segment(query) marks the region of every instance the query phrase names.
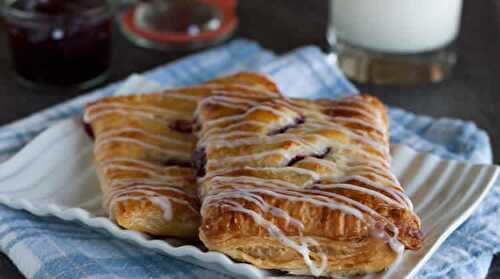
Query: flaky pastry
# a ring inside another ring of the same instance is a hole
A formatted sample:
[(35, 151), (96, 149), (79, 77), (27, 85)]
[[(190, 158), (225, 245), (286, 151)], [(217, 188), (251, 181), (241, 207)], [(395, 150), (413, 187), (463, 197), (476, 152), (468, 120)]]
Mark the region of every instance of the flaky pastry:
[(193, 113), (202, 97), (210, 95), (240, 94), (247, 95), (270, 94), (279, 95), (273, 82), (262, 76), (250, 73), (239, 73), (229, 77), (214, 79), (201, 85), (144, 95), (122, 96), (108, 97), (86, 105), (84, 120), (90, 132), (95, 137), (95, 160), (104, 200), (104, 206), (109, 210), (109, 214), (121, 227), (160, 236), (171, 236), (189, 239), (197, 239), (200, 220), (196, 180), (191, 167), (191, 157), (195, 143), (195, 138), (192, 134)]
[(312, 100), (290, 99), (283, 96), (205, 96), (199, 104), (196, 115), (198, 140), (194, 160), (200, 185), (202, 224), (200, 230), (200, 238), (208, 249), (222, 252), (237, 260), (244, 261), (266, 269), (277, 269), (291, 273), (333, 277), (381, 271), (390, 266), (405, 249), (418, 249), (422, 241), (419, 218), (414, 214), (412, 204), (391, 171), (388, 135), (388, 121), (384, 106), (375, 98), (367, 95), (351, 96), (336, 100)]

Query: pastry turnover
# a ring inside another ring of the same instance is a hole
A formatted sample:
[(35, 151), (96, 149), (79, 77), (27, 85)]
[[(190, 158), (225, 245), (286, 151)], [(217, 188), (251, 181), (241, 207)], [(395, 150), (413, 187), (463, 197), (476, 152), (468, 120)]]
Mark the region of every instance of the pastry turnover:
[(276, 86), (265, 77), (250, 73), (241, 73), (232, 76), (216, 79), (199, 86), (170, 90), (156, 94), (108, 97), (87, 105), (85, 112), (84, 119), (95, 138), (95, 161), (104, 199), (104, 206), (109, 210), (109, 214), (121, 227), (161, 236), (172, 236), (190, 239), (198, 238), (198, 231), (200, 219), (196, 180), (191, 167), (191, 156), (196, 142), (192, 134), (193, 113), (202, 97), (213, 95), (223, 96), (228, 95), (278, 95)]
[(422, 242), (419, 218), (414, 214), (412, 204), (391, 171), (388, 137), (388, 122), (384, 106), (376, 98), (366, 95), (354, 96), (336, 100), (300, 100), (264, 93), (255, 95), (205, 95), (196, 112), (198, 142), (193, 160), (200, 185), (200, 195), (202, 200), (200, 238), (208, 249), (222, 252), (237, 260), (248, 262), (260, 268), (281, 270), (294, 274), (309, 274), (317, 276), (342, 276), (381, 271), (388, 267), (406, 249), (418, 249)]
[(121, 227), (156, 235), (195, 239), (199, 236), (208, 249), (222, 252), (237, 260), (245, 261), (262, 268), (283, 270), (291, 273), (333, 276), (358, 274), (379, 271), (389, 266), (404, 249), (418, 249), (422, 241), (419, 218), (413, 213), (411, 202), (390, 170), (387, 118), (383, 105), (376, 98), (364, 95), (335, 100), (311, 100), (289, 99), (280, 94), (275, 84), (263, 76), (251, 73), (242, 73), (212, 80), (201, 85), (146, 95), (108, 97), (86, 106), (84, 118), (95, 138), (95, 159), (106, 208)]

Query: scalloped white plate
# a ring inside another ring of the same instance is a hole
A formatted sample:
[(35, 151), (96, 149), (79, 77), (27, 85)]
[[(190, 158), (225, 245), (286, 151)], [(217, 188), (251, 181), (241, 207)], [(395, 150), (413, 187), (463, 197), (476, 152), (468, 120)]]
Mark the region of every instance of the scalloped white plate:
[[(93, 144), (84, 131), (79, 119), (69, 119), (61, 122), (42, 133), (16, 155), (0, 166), (0, 203), (18, 209), (24, 209), (36, 215), (53, 215), (65, 220), (78, 220), (89, 226), (106, 230), (116, 237), (128, 240), (142, 246), (159, 250), (168, 255), (208, 268), (247, 278), (278, 277), (293, 277), (275, 274), (261, 270), (249, 264), (236, 263), (221, 253), (205, 251), (196, 246), (177, 240), (154, 240), (143, 234), (122, 229), (106, 218), (101, 206), (101, 196), (92, 158)], [(499, 167), (487, 165), (473, 165), (455, 161), (447, 161), (430, 154), (420, 154), (406, 146), (397, 145), (392, 146), (393, 170), (414, 203), (416, 211), (422, 219), (425, 240), (422, 249), (416, 252), (408, 252), (389, 270), (371, 277), (396, 278), (413, 277), (417, 272), (452, 231), (466, 220), (488, 192), (499, 172)]]

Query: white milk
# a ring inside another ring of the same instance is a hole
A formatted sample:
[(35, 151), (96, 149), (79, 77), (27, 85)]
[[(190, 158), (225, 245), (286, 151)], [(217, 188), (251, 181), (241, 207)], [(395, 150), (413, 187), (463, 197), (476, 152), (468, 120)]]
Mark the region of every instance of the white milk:
[(330, 30), (335, 30), (337, 38), (352, 45), (378, 51), (404, 53), (415, 53), (437, 49), (445, 46), (454, 40), (458, 34), (461, 12), (462, 0), (331, 0)]

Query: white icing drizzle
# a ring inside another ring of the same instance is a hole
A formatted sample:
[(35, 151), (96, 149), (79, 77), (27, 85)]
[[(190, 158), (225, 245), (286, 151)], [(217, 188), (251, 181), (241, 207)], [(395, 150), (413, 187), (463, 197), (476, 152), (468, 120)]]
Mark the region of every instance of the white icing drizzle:
[(157, 134), (154, 134), (145, 130), (139, 128), (125, 127), (123, 128), (112, 129), (110, 130), (105, 132), (98, 135), (97, 134), (96, 140), (104, 140), (112, 138), (112, 137), (120, 135), (124, 133), (137, 133), (149, 138), (159, 141), (163, 143), (178, 145), (186, 145), (186, 141), (183, 141), (169, 137), (162, 136)]
[[(398, 241), (398, 228), (375, 210), (354, 199), (355, 192), (373, 197), (376, 201), (392, 207), (413, 210), (413, 205), (402, 191), (400, 184), (390, 171), (390, 156), (382, 113), (374, 109), (364, 100), (358, 97), (340, 100), (330, 108), (354, 112), (363, 117), (346, 117), (309, 114), (300, 111), (300, 105), (294, 107), (285, 99), (274, 99), (259, 103), (233, 95), (229, 97), (221, 96), (207, 98), (199, 105), (197, 113), (202, 113), (206, 104), (214, 104), (232, 108), (245, 112), (203, 120), (198, 147), (206, 148), (210, 155), (222, 148), (235, 149), (228, 153), (238, 155), (220, 157), (208, 156), (206, 164), (207, 174), (198, 180), (203, 185), (201, 192), (203, 200), (201, 212), (203, 217), (211, 207), (218, 207), (241, 213), (246, 215), (284, 245), (300, 253), (313, 275), (317, 276), (322, 275), (327, 265), (327, 257), (322, 251), (317, 252), (321, 259), (319, 263), (311, 259), (310, 246), (320, 246), (313, 238), (303, 236), (304, 225), (301, 221), (290, 216), (288, 212), (266, 201), (266, 196), (273, 200), (286, 200), (293, 203), (307, 203), (339, 211), (346, 215), (352, 215), (362, 222), (373, 235), (385, 240), (394, 251), (402, 253), (404, 246)], [(292, 171), (302, 178), (300, 185), (289, 181), (241, 175), (237, 176), (230, 176), (231, 172), (240, 170), (248, 168), (258, 171)], [(331, 171), (324, 175), (309, 169), (286, 165), (297, 156), (304, 157), (304, 162), (310, 161), (336, 171), (334, 176)], [(266, 215), (285, 220), (285, 224), (296, 227), (299, 233), (297, 241), (291, 239), (274, 223), (264, 217)], [(261, 122), (247, 119), (248, 115), (257, 110), (270, 112), (278, 117), (278, 121)], [(318, 133), (330, 129), (343, 134), (349, 139), (346, 144)], [(297, 131), (294, 126), (282, 134), (265, 135), (276, 127), (298, 124)], [(265, 157), (279, 155), (283, 159), (271, 166), (261, 166)], [(350, 122), (376, 130), (378, 134), (370, 134), (361, 130), (346, 127)], [(246, 125), (253, 125), (263, 128), (256, 132), (238, 130)], [(296, 143), (297, 148), (288, 146), (281, 149), (275, 147), (284, 142)], [(320, 159), (309, 156), (321, 155), (329, 147), (332, 154)], [(295, 123), (299, 115), (306, 115), (305, 123)], [(279, 110), (271, 106), (279, 103), (279, 107), (287, 110)], [(356, 104), (357, 107), (340, 106), (349, 103)], [(372, 152), (360, 146), (368, 146), (378, 153)], [(381, 228), (375, 226), (379, 223), (383, 224)], [(341, 194), (350, 192), (354, 195)], [(256, 206), (247, 207), (249, 203)], [(353, 183), (358, 181), (362, 186)], [(259, 148), (251, 148), (257, 144)], [(338, 157), (343, 159), (337, 162)]]
[(282, 157), (284, 161), (290, 161), (293, 157), (294, 156), (288, 153), (284, 153), (282, 149), (274, 149), (272, 150), (266, 151), (255, 154), (243, 155), (231, 157), (217, 158), (207, 160), (207, 165), (210, 164), (221, 165), (233, 163), (237, 163), (245, 161), (250, 161), (261, 160), (261, 159), (269, 156), (278, 155)]
[(310, 121), (312, 122), (307, 124), (319, 130), (327, 128), (330, 128), (336, 131), (344, 133), (356, 140), (368, 145), (381, 153), (384, 157), (384, 159), (389, 159), (389, 150), (388, 146), (377, 142), (373, 139), (368, 136), (360, 134), (354, 130), (351, 130), (339, 124), (331, 122), (325, 122), (323, 121), (319, 123), (315, 123), (314, 121)]
[[(218, 119), (215, 119), (207, 121), (202, 125), (208, 129), (214, 126), (218, 125), (227, 124), (228, 122), (232, 122), (244, 119), (250, 114), (258, 110), (264, 110), (269, 112), (275, 115), (280, 117), (280, 121), (285, 122), (283, 123), (290, 124), (295, 123), (295, 119), (296, 115), (295, 113), (291, 115), (287, 114), (286, 113), (270, 107), (268, 106), (255, 106), (244, 112), (246, 113), (230, 116), (222, 117)], [(211, 96), (207, 98), (212, 98)]]
[(349, 171), (367, 171), (377, 175), (388, 181), (389, 181), (394, 184), (401, 190), (402, 190), (401, 186), (399, 182), (395, 176), (392, 173), (389, 168), (387, 168), (380, 166), (373, 165), (371, 162), (365, 162), (361, 163), (360, 162), (353, 164), (349, 164)]
[(373, 129), (382, 135), (384, 134), (384, 133), (379, 126), (362, 119), (358, 118), (350, 117), (343, 117), (336, 116), (329, 118), (334, 121), (336, 120), (346, 122), (353, 123), (364, 126), (364, 127), (368, 128)]
[(139, 165), (142, 167), (148, 168), (154, 170), (155, 170), (161, 173), (165, 171), (165, 167), (164, 166), (160, 166), (144, 160), (135, 159), (126, 157), (114, 157), (112, 158), (103, 160), (97, 163), (103, 168), (111, 164), (117, 163), (121, 163)]
[(137, 117), (139, 117), (146, 118), (150, 120), (164, 122), (165, 120), (158, 116), (153, 113), (140, 111), (136, 111), (132, 112), (128, 110), (124, 109), (108, 109), (92, 114), (84, 114), (84, 122), (86, 123), (90, 123), (95, 121), (105, 116), (114, 115), (118, 114), (119, 115), (128, 116), (132, 114), (133, 115)]
[[(413, 210), (413, 206), (412, 203), (404, 193), (402, 188), (390, 181), (383, 177), (375, 173), (363, 172), (356, 172), (356, 174), (347, 176), (338, 177), (328, 176), (322, 177), (322, 179), (328, 182), (340, 183), (344, 183), (351, 180), (357, 181), (390, 194), (393, 200), (395, 200), (400, 206), (408, 209)], [(370, 179), (366, 177), (367, 175), (374, 176), (375, 180)], [(387, 186), (383, 184), (383, 183), (387, 183), (392, 186)], [(381, 183), (377, 181), (383, 181)]]
[[(187, 196), (183, 191), (173, 186), (163, 185), (150, 186), (138, 184), (140, 185), (130, 185), (127, 187), (121, 187), (113, 188), (107, 195), (105, 203), (111, 211), (117, 202), (127, 200), (133, 198), (141, 197), (142, 199), (151, 201), (153, 204), (157, 205), (164, 210), (164, 216), (167, 221), (172, 219), (172, 214), (171, 203), (173, 202), (184, 205), (197, 214), (200, 212), (192, 206), (186, 199), (178, 198), (183, 196)], [(161, 191), (166, 191), (173, 192), (175, 195), (169, 194), (168, 197), (161, 193)]]
[[(144, 195), (134, 196), (130, 195), (126, 195), (121, 197), (116, 198), (109, 202), (107, 206), (108, 210), (108, 215), (112, 220), (116, 219), (113, 213), (113, 210), (117, 204), (134, 200), (137, 201), (149, 200), (149, 197), (143, 196)], [(171, 220), (172, 216), (171, 213), (171, 207), (170, 202), (167, 201), (160, 204), (154, 204), (161, 208), (164, 212), (163, 216), (167, 220)]]
[[(117, 187), (113, 187), (108, 194), (107, 199), (108, 201), (112, 200), (116, 196), (120, 196), (124, 194), (128, 194), (131, 192), (137, 192), (145, 190), (147, 191), (146, 194), (153, 194), (157, 191), (163, 191), (167, 190), (175, 193), (178, 195), (184, 195), (188, 196), (184, 191), (173, 186), (165, 184), (156, 183), (152, 185), (145, 184), (143, 180), (142, 183), (136, 184), (131, 182), (128, 184), (121, 184)], [(192, 194), (190, 197), (194, 197)]]
[(181, 183), (176, 182), (182, 182), (182, 177), (178, 178), (174, 178), (168, 179), (162, 181), (157, 179), (147, 178), (131, 178), (113, 179), (113, 183), (111, 184), (111, 188), (115, 189), (116, 188), (120, 188), (139, 185), (138, 187), (143, 187), (151, 189), (164, 189), (166, 185), (174, 185), (172, 191), (178, 192), (192, 198), (197, 198), (197, 195), (190, 193), (179, 188)]
[[(168, 198), (161, 196), (147, 196), (149, 201), (158, 206), (163, 210), (163, 218), (167, 221), (172, 219), (173, 215), (172, 210), (172, 206), (171, 202), (174, 200), (172, 198)], [(178, 200), (176, 201), (181, 201), (185, 204), (189, 204), (183, 200), (176, 199)]]
[[(314, 155), (323, 153), (326, 149), (325, 144), (320, 142), (316, 145), (308, 144), (301, 137), (286, 136), (278, 137), (265, 137), (265, 139), (271, 139), (268, 144), (271, 149), (266, 149), (262, 152), (247, 154), (236, 156), (220, 158), (212, 158), (207, 160), (207, 164), (214, 164), (218, 166), (233, 163), (240, 163), (248, 161), (253, 161), (275, 155), (282, 157), (284, 162), (287, 163), (295, 157), (309, 154)], [(293, 142), (303, 148), (296, 148), (286, 151), (280, 148), (271, 148), (273, 144), (279, 143), (282, 142)], [(266, 140), (256, 140), (254, 137), (247, 140), (243, 139), (234, 141), (236, 148), (242, 145), (249, 145), (254, 144), (257, 142), (266, 143)], [(222, 144), (226, 146), (230, 146), (230, 143), (226, 142), (227, 143), (216, 142), (215, 145)]]
[[(224, 206), (229, 203), (233, 205), (230, 209), (249, 215), (259, 225), (264, 227), (271, 236), (275, 237), (286, 246), (291, 248), (302, 254), (313, 275), (319, 276), (324, 271), (326, 255), (324, 253), (320, 253), (322, 260), (319, 268), (310, 260), (309, 256), (310, 250), (306, 247), (299, 247), (297, 243), (284, 235), (284, 233), (271, 222), (264, 219), (262, 215), (252, 210), (247, 209), (234, 199), (243, 199), (257, 205), (260, 209), (264, 208), (268, 209), (262, 211), (271, 213), (274, 217), (284, 218), (288, 224), (290, 217), (283, 216), (282, 212), (269, 209), (275, 208), (265, 202), (263, 198), (257, 194), (268, 195), (278, 199), (284, 199), (294, 202), (306, 202), (311, 203), (319, 207), (323, 206), (335, 210), (340, 210), (370, 224), (371, 220), (365, 218), (362, 211), (372, 216), (374, 220), (381, 220), (387, 222), (385, 218), (369, 207), (362, 204), (345, 196), (330, 192), (323, 191), (322, 189), (306, 189), (288, 188), (282, 183), (277, 184), (267, 179), (260, 179), (252, 177), (239, 177), (235, 178), (221, 177), (216, 177), (212, 179), (211, 183), (216, 185), (223, 181), (222, 186), (230, 185), (237, 188), (232, 189), (222, 188), (216, 188), (212, 190), (205, 196), (201, 212), (203, 216), (211, 205), (215, 204)], [(401, 243), (397, 240), (397, 228), (390, 226), (395, 235), (391, 236), (384, 232), (377, 232), (376, 236), (387, 240), (393, 250), (401, 253), (404, 248)], [(297, 225), (294, 221), (292, 224), (299, 228), (303, 228), (303, 224)], [(301, 234), (300, 242), (304, 241)], [(259, 187), (251, 187), (255, 185)]]
[[(308, 157), (304, 160), (314, 161), (313, 162), (327, 168), (334, 170), (335, 170), (339, 167), (333, 162), (328, 160), (320, 160), (316, 158), (312, 157)], [(373, 159), (378, 162), (379, 161), (381, 161), (380, 157), (374, 157), (379, 159)], [(363, 151), (360, 149), (359, 148), (359, 153), (363, 153), (366, 151)], [(371, 153), (367, 153), (369, 154), (373, 156)], [(384, 160), (384, 164), (386, 164), (385, 162)], [(347, 163), (349, 163), (348, 160)]]
[(151, 193), (147, 191), (137, 191), (135, 192), (143, 194), (139, 196), (133, 196), (129, 193), (133, 191), (128, 191), (124, 196), (116, 197), (110, 202), (108, 206), (109, 212), (109, 216), (113, 219), (115, 219), (112, 209), (119, 203), (134, 200), (147, 200), (163, 210), (163, 218), (167, 221), (171, 221), (173, 216), (172, 209), (172, 202), (174, 202), (185, 205), (189, 208), (193, 210), (193, 212), (198, 214), (198, 211), (193, 208), (190, 203), (184, 200), (165, 196), (160, 196), (159, 194)]
[[(132, 200), (147, 200), (162, 209), (166, 220), (172, 220), (172, 203), (178, 203), (188, 206), (194, 213), (199, 213), (184, 197), (196, 199), (196, 195), (189, 189), (190, 181), (194, 182), (194, 178), (190, 175), (170, 175), (167, 169), (182, 168), (173, 166), (161, 166), (145, 160), (123, 157), (101, 158), (98, 163), (101, 170), (110, 179), (106, 202), (111, 216), (112, 210), (117, 203)], [(165, 156), (165, 161), (171, 160), (190, 161), (191, 153), (178, 150), (177, 146), (189, 149), (191, 142), (187, 142), (177, 139), (157, 134), (135, 127), (126, 126), (119, 128), (115, 128), (96, 135), (95, 153), (105, 145), (120, 142), (139, 146), (144, 149), (149, 149)], [(165, 126), (173, 119), (191, 121), (191, 116), (178, 111), (157, 106), (144, 104), (131, 104), (114, 101), (104, 103), (102, 102), (88, 106), (84, 115), (84, 121), (89, 124), (105, 116), (114, 114), (148, 119), (161, 122)], [(242, 97), (249, 95), (243, 91), (258, 92), (261, 96), (278, 96), (278, 93), (242, 84), (206, 84), (190, 88), (188, 93), (182, 89), (166, 90), (161, 93), (167, 98), (198, 102), (205, 93), (230, 95), (221, 99), (214, 95), (213, 100), (224, 103), (227, 107), (245, 109), (250, 105), (255, 105), (255, 102), (249, 101), (243, 102), (239, 99), (230, 96)], [(136, 173), (133, 177), (128, 176), (117, 178), (112, 178), (112, 174), (120, 171)], [(161, 145), (176, 145), (173, 147), (166, 148)], [(202, 102), (209, 103), (211, 99), (207, 98)], [(130, 137), (129, 134), (138, 135), (141, 137)], [(188, 189), (181, 188), (179, 188), (188, 186)], [(135, 177), (138, 173), (141, 177)], [(166, 190), (169, 194), (163, 194)], [(160, 101), (167, 101), (161, 98)], [(155, 142), (160, 145), (150, 143)], [(222, 92), (229, 89), (230, 91)]]
[(320, 179), (320, 175), (314, 171), (307, 169), (303, 168), (299, 168), (290, 166), (285, 169), (287, 170), (293, 170), (297, 173), (298, 173), (310, 176), (314, 180), (318, 180)]
[(222, 106), (224, 106), (236, 109), (245, 110), (247, 109), (249, 105), (254, 105), (258, 104), (254, 101), (248, 100), (244, 100), (234, 97), (217, 96), (213, 96), (204, 99), (200, 102), (198, 106), (196, 112), (195, 110), (194, 115), (198, 114), (200, 109), (209, 104), (216, 104)]
[[(198, 210), (193, 207), (192, 204), (181, 198), (186, 197), (193, 199), (197, 199), (197, 195), (181, 188), (186, 182), (186, 176), (179, 175), (173, 176), (165, 174), (166, 168), (155, 165), (147, 161), (128, 158), (119, 157), (102, 161), (99, 163), (102, 173), (107, 173), (111, 171), (131, 171), (144, 174), (147, 177), (133, 178), (116, 178), (111, 180), (110, 186), (110, 190), (106, 195), (106, 199), (105, 203), (112, 214), (112, 210), (117, 203), (129, 200), (148, 200), (155, 205), (162, 209), (165, 220), (171, 220), (172, 216), (172, 202), (182, 204), (191, 209), (194, 213), (198, 214)], [(165, 195), (161, 192), (166, 191), (172, 194)], [(132, 167), (130, 164), (137, 165)]]
[(237, 148), (243, 146), (250, 145), (254, 145), (258, 143), (262, 144), (271, 145), (277, 144), (285, 142), (293, 142), (300, 145), (308, 145), (303, 140), (303, 136), (293, 135), (279, 134), (271, 137), (269, 136), (258, 134), (257, 136), (237, 139), (230, 141), (225, 140), (224, 138), (215, 140), (214, 138), (211, 138), (211, 145), (215, 146), (218, 148)]
[[(117, 203), (132, 200), (147, 200), (163, 210), (163, 217), (168, 221), (172, 219), (172, 202), (184, 205), (189, 208), (195, 213), (199, 215), (199, 211), (188, 201), (184, 198), (196, 199), (197, 195), (179, 187), (185, 184), (186, 176), (173, 176), (165, 174), (161, 174), (161, 168), (145, 161), (134, 159), (115, 158), (114, 160), (110, 160), (104, 161), (100, 164), (102, 172), (105, 173), (112, 171), (130, 171), (142, 173), (147, 177), (133, 178), (116, 178), (111, 180), (110, 189), (106, 194), (105, 204), (108, 208), (112, 219), (112, 210)], [(133, 166), (123, 165), (123, 163), (130, 163), (137, 164), (140, 166)], [(169, 193), (165, 195), (165, 190)]]
[(252, 86), (247, 84), (231, 82), (231, 84), (210, 84), (195, 86), (192, 88), (203, 87), (213, 89), (215, 93), (219, 93), (217, 94), (224, 93), (229, 94), (233, 96), (237, 96), (247, 98), (248, 94), (244, 93), (244, 92), (238, 95), (238, 91), (232, 88), (247, 90), (254, 92), (263, 94), (268, 97), (273, 97), (279, 96), (279, 93), (263, 89), (264, 88)]
[[(177, 111), (153, 106), (143, 105), (137, 104), (131, 105), (118, 102), (112, 102), (108, 103), (98, 103), (88, 106), (84, 115), (84, 122), (90, 123), (103, 116), (111, 114), (115, 114), (136, 115), (153, 119), (157, 117), (160, 118), (166, 118), (168, 115), (168, 118), (186, 119), (186, 115)], [(93, 111), (100, 110), (97, 112)]]
[[(195, 193), (190, 193), (188, 189), (180, 188), (186, 186), (186, 176), (180, 175), (169, 175), (168, 168), (180, 168), (169, 166), (159, 166), (149, 161), (125, 157), (116, 157), (114, 158), (101, 158), (98, 164), (102, 173), (107, 175), (110, 190), (106, 192), (105, 204), (109, 211), (110, 217), (114, 219), (113, 210), (118, 203), (134, 200), (140, 201), (145, 200), (150, 202), (163, 211), (163, 218), (167, 221), (173, 220), (172, 203), (184, 205), (196, 214), (200, 213), (188, 199), (197, 200)], [(137, 127), (124, 126), (124, 127), (110, 129), (96, 135), (94, 151), (99, 155), (99, 150), (108, 144), (117, 143), (123, 143), (135, 145), (147, 150), (151, 150), (162, 155), (165, 161), (171, 160), (185, 161), (189, 162), (191, 158), (190, 150), (191, 142), (184, 142), (175, 138), (153, 133)], [(141, 105), (131, 105), (114, 102), (105, 104), (99, 103), (89, 106), (86, 111), (84, 117), (84, 122), (91, 123), (106, 115), (113, 114), (118, 114), (160, 121), (164, 125), (168, 125), (168, 120), (177, 119), (184, 120), (185, 116), (179, 112), (153, 106)], [(141, 177), (129, 176), (118, 178), (113, 178), (112, 174), (120, 171), (141, 174)], [(169, 97), (180, 97), (173, 94)], [(167, 149), (164, 145), (170, 145)], [(182, 149), (188, 150), (182, 153)]]
[[(309, 188), (299, 188), (288, 182), (251, 177), (215, 177), (210, 182), (216, 185), (224, 185), (225, 186), (229, 184), (239, 186), (234, 191), (266, 194), (278, 198), (287, 199), (296, 202), (308, 202), (320, 206), (324, 206), (334, 210), (340, 210), (347, 214), (352, 215), (361, 220), (366, 220), (360, 210), (364, 211), (373, 216), (382, 217), (372, 209), (356, 201), (345, 196), (319, 189)], [(226, 189), (222, 189), (219, 187), (211, 191), (204, 199), (204, 207), (207, 200), (211, 201), (219, 199), (223, 196), (230, 197), (232, 193)], [(356, 206), (358, 209), (336, 202), (332, 198), (336, 199), (348, 204)], [(251, 187), (251, 185), (260, 187)]]
[(339, 105), (347, 103), (356, 104), (361, 106), (365, 109), (371, 111), (373, 111), (373, 108), (369, 102), (362, 97), (364, 96), (358, 95), (351, 95), (353, 96), (348, 96), (340, 98), (337, 100), (336, 101), (337, 105)]
[[(327, 177), (330, 181), (341, 182), (349, 180), (357, 180), (372, 187), (377, 188), (388, 193), (390, 193), (393, 198), (397, 200), (397, 202), (401, 204), (401, 206), (405, 207), (413, 211), (413, 206), (410, 200), (402, 191), (402, 189), (396, 189), (382, 184), (374, 181), (360, 175), (364, 174), (358, 172), (357, 175), (348, 176), (344, 176), (342, 179)], [(370, 174), (374, 175), (378, 180), (382, 180), (382, 178), (376, 174), (372, 173)]]
[(345, 189), (362, 192), (363, 193), (367, 195), (371, 195), (384, 201), (389, 204), (396, 205), (394, 206), (401, 207), (401, 204), (386, 196), (376, 191), (371, 190), (361, 186), (359, 186), (352, 184), (345, 184), (339, 183), (337, 184), (320, 184), (314, 185), (315, 188), (324, 189)]
[[(347, 97), (339, 99), (336, 105), (337, 107), (341, 106), (345, 108), (345, 104), (354, 104), (358, 105), (362, 107), (362, 109), (359, 108), (349, 107), (349, 109), (356, 109), (358, 113), (359, 112), (361, 113), (365, 112), (365, 117), (367, 115), (369, 119), (373, 119), (376, 123), (382, 127), (386, 126), (383, 120), (382, 114), (380, 110), (376, 110), (363, 99), (359, 96), (349, 96), (351, 97)], [(373, 116), (368, 116), (366, 112), (370, 112)]]
[[(232, 137), (236, 137), (241, 138), (255, 136), (260, 135), (260, 133), (256, 132), (238, 131), (235, 131), (231, 132), (227, 132), (223, 134), (218, 134), (211, 137), (211, 140), (224, 141), (228, 138)], [(204, 138), (199, 140), (198, 142), (198, 146), (204, 146), (206, 142), (205, 139), (208, 137), (204, 137)], [(264, 123), (260, 123), (261, 125), (265, 125)], [(214, 128), (212, 131), (215, 130)], [(258, 123), (260, 122), (255, 122)]]
[(249, 215), (254, 220), (256, 224), (264, 227), (272, 237), (274, 237), (284, 244), (284, 245), (289, 247), (300, 253), (303, 257), (305, 263), (310, 269), (311, 273), (315, 276), (320, 276), (323, 272), (327, 265), (327, 258), (325, 254), (321, 252), (321, 262), (319, 266), (318, 266), (311, 260), (310, 255), (309, 244), (319, 247), (318, 243), (312, 238), (308, 237), (301, 237), (299, 244), (284, 235), (278, 227), (271, 222), (268, 221), (259, 214), (252, 210), (249, 210), (243, 207), (237, 202), (226, 202), (222, 206), (228, 208), (233, 211), (238, 212)]
[(220, 127), (214, 127), (202, 131), (202, 135), (197, 144), (200, 146), (206, 145), (205, 144), (209, 138), (211, 142), (212, 141), (220, 140), (221, 141), (229, 137), (233, 137), (262, 136), (262, 132), (239, 131), (238, 128), (246, 126), (250, 126), (265, 127), (267, 131), (272, 131), (275, 127), (279, 127), (282, 125), (293, 125), (295, 123), (276, 123), (262, 122), (251, 120), (246, 120), (244, 121), (238, 122)]
[[(347, 144), (343, 144), (339, 142), (331, 142), (330, 144), (331, 146), (336, 148), (337, 149), (346, 150), (350, 150), (354, 152), (358, 155), (363, 156), (369, 158), (369, 160), (374, 161), (377, 165), (382, 166), (387, 170), (390, 169), (390, 163), (385, 160), (379, 156), (376, 155), (354, 145)], [(316, 160), (315, 162), (323, 165), (332, 169), (338, 168), (337, 167), (333, 162), (326, 160)], [(314, 158), (308, 158), (306, 159), (312, 160), (316, 159)], [(324, 139), (327, 140), (326, 136)]]
[[(354, 107), (348, 107), (344, 106), (335, 105), (329, 109), (337, 110), (335, 109), (339, 110), (351, 112), (359, 114), (365, 117), (374, 121), (378, 121), (380, 119), (377, 119), (376, 115), (373, 111)], [(331, 116), (334, 117), (341, 117), (339, 116)]]
[(141, 173), (150, 177), (164, 182), (169, 181), (173, 178), (170, 176), (159, 173), (146, 169), (140, 167), (128, 166), (121, 165), (115, 164), (110, 164), (102, 168), (102, 172), (104, 173), (108, 173), (111, 171), (115, 172), (117, 171), (121, 171), (132, 172)]
[(189, 153), (176, 150), (167, 149), (159, 147), (159, 146), (147, 143), (141, 140), (136, 139), (127, 137), (117, 136), (112, 137), (101, 140), (96, 140), (95, 144), (95, 148), (96, 152), (105, 145), (115, 143), (125, 143), (137, 145), (145, 149), (150, 149), (170, 157), (178, 158), (189, 161), (191, 157)]
[[(220, 133), (224, 132), (223, 135), (215, 135), (218, 136), (222, 136), (228, 133), (225, 133), (234, 129), (237, 129), (241, 127), (246, 125), (261, 126), (266, 126), (269, 124), (267, 123), (251, 120), (246, 120), (248, 121), (243, 121), (231, 124), (225, 127), (221, 127), (213, 128), (209, 131), (206, 132), (216, 132)], [(237, 131), (231, 131), (234, 133), (238, 132), (239, 133), (243, 133), (246, 131), (241, 131), (235, 130)]]

